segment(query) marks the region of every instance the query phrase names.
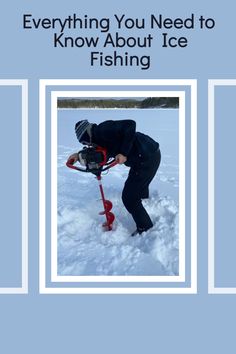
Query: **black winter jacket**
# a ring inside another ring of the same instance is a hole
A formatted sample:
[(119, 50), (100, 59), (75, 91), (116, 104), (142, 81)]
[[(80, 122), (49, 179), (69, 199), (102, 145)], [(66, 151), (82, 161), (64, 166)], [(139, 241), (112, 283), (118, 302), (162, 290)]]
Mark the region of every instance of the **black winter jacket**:
[(126, 165), (131, 167), (136, 166), (139, 162), (143, 161), (147, 161), (153, 153), (159, 149), (159, 143), (158, 143), (148, 136), (142, 133), (136, 131), (136, 122), (132, 120), (121, 120), (115, 121), (109, 120), (103, 122), (99, 124), (94, 124), (92, 128), (92, 142), (102, 147), (106, 148), (108, 153), (108, 157), (114, 157), (120, 153), (128, 158), (125, 164)]

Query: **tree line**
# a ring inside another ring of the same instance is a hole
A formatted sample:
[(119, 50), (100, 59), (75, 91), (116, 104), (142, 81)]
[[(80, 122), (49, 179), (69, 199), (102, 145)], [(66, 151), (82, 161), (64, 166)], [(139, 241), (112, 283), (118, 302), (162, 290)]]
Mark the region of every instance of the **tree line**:
[(142, 100), (129, 98), (127, 99), (90, 99), (68, 98), (58, 98), (58, 108), (69, 108), (73, 109), (80, 108), (100, 108), (100, 109), (104, 108), (109, 109), (116, 108), (131, 109), (138, 108), (142, 109), (153, 108), (179, 108), (179, 97), (149, 97)]

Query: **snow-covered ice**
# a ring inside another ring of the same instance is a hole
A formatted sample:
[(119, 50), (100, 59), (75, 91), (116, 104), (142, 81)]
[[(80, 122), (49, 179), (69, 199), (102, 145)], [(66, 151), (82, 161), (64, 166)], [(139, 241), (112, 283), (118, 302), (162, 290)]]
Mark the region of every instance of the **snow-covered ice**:
[[(78, 110), (58, 110), (58, 275), (65, 275), (175, 275), (179, 275), (179, 212), (178, 202), (179, 198), (178, 121), (179, 113), (178, 109), (140, 110)], [(65, 163), (69, 155), (79, 150), (82, 146), (77, 142), (74, 132), (74, 124), (83, 118), (96, 123), (110, 119), (134, 119), (137, 124), (137, 130), (149, 135), (160, 143), (162, 158), (161, 164), (157, 174), (150, 186), (150, 198), (143, 203), (154, 223), (154, 227), (145, 233), (134, 237), (129, 236), (135, 228), (132, 218), (123, 206), (121, 198), (121, 192), (129, 170), (126, 166), (120, 165), (113, 168), (102, 178), (103, 185), (106, 198), (112, 201), (113, 205), (112, 211), (116, 217), (112, 232), (103, 232), (102, 223), (106, 220), (98, 213), (103, 209), (97, 179), (91, 174), (82, 173), (66, 168)]]

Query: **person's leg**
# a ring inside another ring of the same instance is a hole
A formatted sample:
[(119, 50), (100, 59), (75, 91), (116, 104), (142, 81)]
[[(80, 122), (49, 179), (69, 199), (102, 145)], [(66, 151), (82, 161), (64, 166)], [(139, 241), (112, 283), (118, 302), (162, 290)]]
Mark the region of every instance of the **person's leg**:
[(141, 199), (148, 195), (148, 188), (150, 183), (155, 175), (160, 163), (160, 153), (155, 153), (149, 161), (142, 163), (141, 162), (139, 167), (135, 169), (131, 168), (129, 175), (124, 187), (122, 195), (122, 199), (125, 206), (128, 211), (132, 216), (136, 224), (137, 229), (140, 233), (149, 229), (153, 226), (153, 224), (147, 212), (143, 206)]
[(143, 191), (141, 197), (141, 199), (148, 199), (149, 197), (149, 188), (148, 187), (144, 190)]
[(127, 210), (132, 216), (136, 224), (137, 229), (141, 232), (147, 230), (153, 226), (153, 224), (147, 212), (143, 206), (142, 203), (140, 195), (137, 191), (138, 191), (138, 186), (135, 182), (134, 184), (131, 179), (128, 179), (123, 190), (122, 197), (123, 202)]
[(143, 180), (142, 182), (141, 191), (141, 198), (144, 199), (148, 199), (149, 197), (149, 186), (156, 173), (158, 169), (160, 164), (161, 158), (160, 150), (153, 154), (152, 158), (147, 162), (140, 163), (140, 167), (138, 172)]

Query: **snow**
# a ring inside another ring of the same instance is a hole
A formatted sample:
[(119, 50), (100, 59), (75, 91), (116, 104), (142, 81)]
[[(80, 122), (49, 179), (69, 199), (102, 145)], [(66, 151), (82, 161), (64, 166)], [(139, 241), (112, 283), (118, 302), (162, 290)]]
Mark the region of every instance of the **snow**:
[[(179, 196), (178, 127), (178, 109), (140, 110), (75, 110), (58, 110), (58, 275), (179, 275), (179, 211), (178, 204)], [(131, 237), (130, 235), (135, 229), (134, 221), (122, 204), (121, 195), (123, 186), (130, 169), (123, 165), (116, 166), (103, 176), (102, 181), (106, 199), (112, 201), (113, 206), (112, 211), (116, 217), (112, 231), (106, 232), (101, 228), (105, 218), (98, 213), (103, 210), (97, 179), (91, 174), (78, 172), (67, 168), (65, 163), (69, 155), (79, 150), (81, 146), (76, 140), (74, 132), (74, 126), (77, 120), (87, 119), (95, 123), (110, 119), (134, 119), (137, 124), (137, 130), (149, 135), (160, 143), (162, 158), (160, 168), (150, 186), (150, 199), (142, 201), (154, 223), (154, 227), (141, 235)]]

